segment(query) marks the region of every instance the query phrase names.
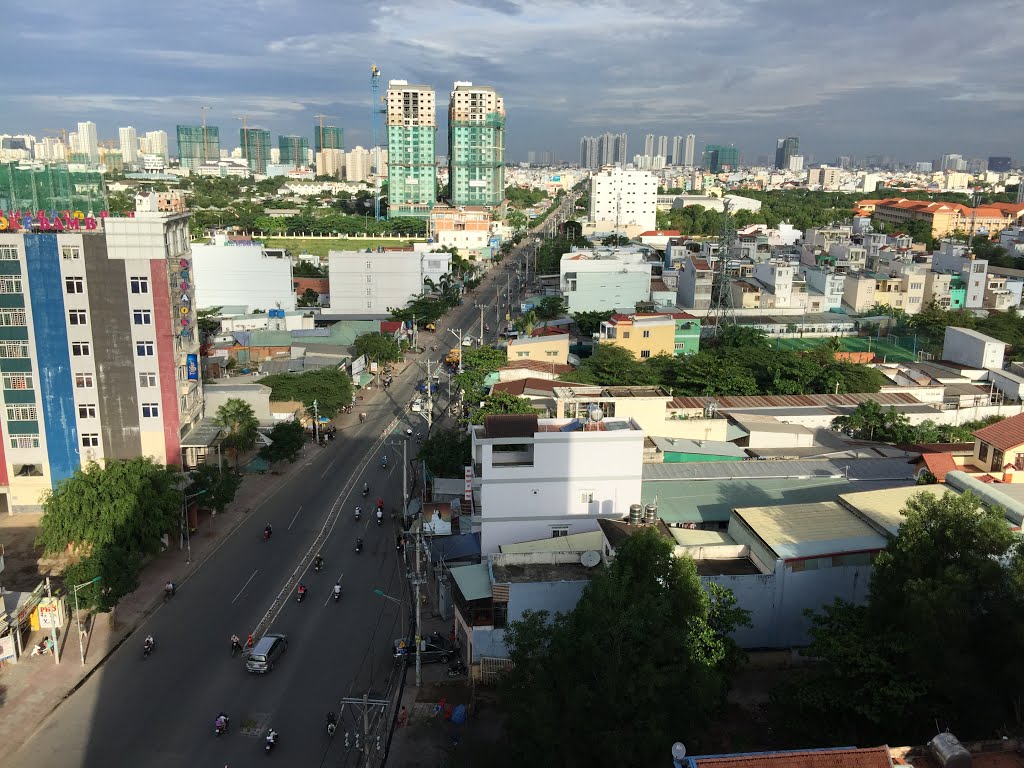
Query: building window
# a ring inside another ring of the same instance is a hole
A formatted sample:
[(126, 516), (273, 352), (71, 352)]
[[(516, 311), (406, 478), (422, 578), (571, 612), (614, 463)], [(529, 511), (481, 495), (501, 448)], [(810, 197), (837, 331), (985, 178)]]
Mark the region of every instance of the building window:
[(6, 405), (7, 417), (9, 421), (32, 421), (38, 418), (37, 406), (33, 404), (31, 405)]
[(366, 269), (371, 269), (372, 267), (372, 262), (370, 261), (366, 261)]
[(79, 418), (96, 418), (96, 408), (95, 404), (84, 404), (78, 406), (78, 412)]
[(87, 314), (85, 310), (77, 309), (68, 310), (69, 325), (78, 325), (83, 326), (87, 324)]
[(22, 341), (0, 341), (0, 357), (7, 358), (25, 358), (29, 357), (29, 347), (28, 342)]
[(649, 350), (642, 350), (640, 354), (640, 358), (643, 359), (647, 359), (651, 357), (651, 351)]
[(16, 246), (4, 245), (0, 245), (0, 260), (18, 260), (18, 252)]
[(145, 294), (149, 293), (149, 278), (144, 276), (130, 277), (130, 285), (131, 293), (136, 294)]
[(88, 342), (72, 342), (72, 356), (90, 356), (90, 346)]
[(34, 388), (32, 376), (28, 374), (3, 374), (2, 380), (3, 390), (25, 390)]
[(81, 249), (77, 246), (64, 245), (61, 248), (62, 259), (67, 260), (78, 260), (81, 256)]
[(151, 310), (145, 309), (137, 309), (133, 311), (133, 322), (137, 325), (150, 325), (152, 322), (152, 315)]
[(548, 351), (544, 354), (549, 357), (557, 357), (559, 353), (557, 352), (559, 351)]
[(985, 464), (989, 457), (989, 448), (988, 444), (981, 442), (979, 450), (979, 461)]
[(99, 447), (99, 435), (96, 433), (83, 433), (81, 436), (81, 441), (82, 447)]
[(137, 342), (136, 346), (137, 350), (137, 356), (141, 357), (146, 356), (154, 356), (154, 343), (150, 341), (143, 341), (141, 342)]
[(66, 294), (79, 294), (84, 293), (84, 279), (81, 277), (65, 277)]
[(144, 403), (142, 406), (142, 414), (144, 418), (154, 418), (159, 417), (159, 405), (155, 403)]
[(553, 526), (551, 529), (551, 537), (555, 538), (568, 536), (568, 526)]
[(10, 437), (10, 447), (16, 449), (38, 448), (40, 446), (39, 435), (18, 435)]
[(650, 332), (649, 330), (645, 330), (642, 332), (643, 338), (649, 338), (650, 336)]
[(22, 279), (19, 277), (4, 277), (0, 279), (0, 294), (22, 294)]
[(580, 492), (580, 502), (585, 504), (594, 503), (594, 490), (584, 490)]
[(372, 283), (372, 275), (366, 275), (366, 282), (368, 283)]
[(5, 310), (0, 313), (0, 326), (27, 326), (27, 318), (25, 310)]
[(144, 372), (139, 374), (139, 384), (140, 388), (157, 387), (157, 377), (155, 373), (149, 372)]
[(622, 339), (626, 339), (630, 338), (630, 331), (623, 331), (622, 334)]
[(90, 373), (80, 373), (75, 375), (75, 384), (76, 388), (93, 388), (93, 375)]

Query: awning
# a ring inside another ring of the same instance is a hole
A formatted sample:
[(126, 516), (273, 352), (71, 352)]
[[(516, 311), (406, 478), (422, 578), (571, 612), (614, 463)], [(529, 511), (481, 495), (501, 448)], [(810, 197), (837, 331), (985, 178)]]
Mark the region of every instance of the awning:
[(447, 561), (462, 560), (480, 556), (480, 533), (475, 533), (449, 535), (444, 537), (431, 539), (429, 544), (431, 560), (432, 563)]
[(221, 433), (223, 428), (218, 424), (215, 423), (213, 417), (205, 417), (182, 439), (180, 444), (181, 448), (211, 448), (221, 442)]
[(473, 601), (491, 598), (492, 594), (489, 571), (487, 564), (475, 564), (450, 568), (450, 572), (461, 594), (466, 601)]

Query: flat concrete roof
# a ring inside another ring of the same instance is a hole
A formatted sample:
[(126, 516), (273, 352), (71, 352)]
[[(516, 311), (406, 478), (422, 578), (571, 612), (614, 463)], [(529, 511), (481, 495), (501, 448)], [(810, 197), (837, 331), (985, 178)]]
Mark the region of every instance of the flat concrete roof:
[(888, 539), (847, 509), (836, 502), (779, 506), (737, 508), (733, 513), (783, 560), (811, 558), (827, 555), (882, 550), (888, 545)]
[(595, 575), (595, 569), (584, 566), (579, 562), (573, 563), (549, 563), (535, 564), (493, 565), (494, 582), (498, 584), (507, 583), (534, 583), (557, 582), (588, 581)]
[(905, 519), (902, 510), (911, 498), (921, 493), (930, 493), (940, 498), (947, 491), (959, 496), (959, 491), (941, 484), (926, 486), (910, 486), (898, 488), (841, 494), (839, 498), (841, 503), (868, 519), (878, 527), (892, 536), (896, 535), (900, 526)]

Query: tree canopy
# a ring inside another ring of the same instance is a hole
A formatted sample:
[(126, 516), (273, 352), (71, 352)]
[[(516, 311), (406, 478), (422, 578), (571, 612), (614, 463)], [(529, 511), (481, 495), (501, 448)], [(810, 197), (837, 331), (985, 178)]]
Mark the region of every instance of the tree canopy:
[(1020, 687), (1024, 679), (1016, 660), (1024, 648), (1024, 571), (1020, 541), (1008, 526), (1001, 508), (979, 508), (979, 500), (970, 494), (922, 492), (908, 501), (903, 510), (905, 518), (896, 536), (875, 560), (868, 602), (861, 607), (838, 601), (812, 617), (811, 643), (803, 654), (816, 661), (774, 695), (775, 726), (793, 744), (808, 736), (807, 730), (832, 733), (836, 742), (864, 743), (879, 739), (920, 744), (934, 734), (935, 722), (952, 726), (961, 739), (984, 738), (1003, 723), (1020, 722)]
[(929, 419), (913, 426), (908, 418), (891, 407), (884, 409), (875, 401), (867, 401), (860, 404), (848, 415), (835, 418), (832, 423), (833, 429), (842, 430), (855, 439), (895, 443), (930, 443), (973, 442), (973, 431), (1002, 420), (1002, 416), (994, 416), (957, 425), (937, 424)]
[(214, 417), (214, 422), (224, 428), (225, 432), (222, 445), (234, 454), (237, 463), (239, 454), (251, 450), (255, 447), (258, 435), (259, 422), (250, 404), (244, 400), (237, 398), (232, 398), (219, 406)]
[(560, 296), (545, 296), (535, 305), (534, 310), (537, 318), (542, 321), (556, 319), (564, 316), (566, 312), (567, 306), (565, 299)]
[(483, 396), (482, 404), (473, 410), (470, 420), (472, 424), (482, 424), (486, 416), (498, 414), (536, 414), (537, 410), (528, 399), (516, 396), (504, 391), (499, 391)]
[(657, 764), (664, 761), (668, 746), (681, 739), (694, 751), (700, 750), (703, 727), (724, 701), (741, 654), (729, 635), (733, 629), (748, 622), (747, 613), (736, 608), (731, 592), (713, 585), (710, 594), (703, 589), (692, 558), (674, 558), (672, 545), (651, 529), (640, 530), (625, 541), (608, 567), (597, 569), (574, 610), (567, 614), (528, 611), (507, 626), (504, 637), (514, 666), (500, 681), (500, 693), (508, 718), (508, 727), (521, 764), (594, 767)]
[(456, 375), (453, 382), (464, 394), (467, 400), (474, 401), (484, 395), (484, 383), (487, 375), (496, 370), (507, 361), (505, 351), (489, 346), (480, 347), (461, 347), (461, 362), (462, 372)]
[(402, 360), (404, 356), (400, 344), (393, 336), (377, 332), (373, 332), (357, 336), (353, 345), (356, 355), (365, 355), (368, 360), (380, 362), (396, 362)]
[(288, 421), (275, 424), (268, 434), (270, 444), (261, 449), (260, 456), (269, 463), (281, 461), (295, 462), (301, 453), (305, 442), (305, 432), (301, 423), (297, 421)]
[(223, 512), (234, 499), (242, 480), (241, 476), (232, 470), (224, 463), (219, 468), (216, 464), (204, 463), (190, 473), (191, 484), (186, 491), (187, 496), (198, 495), (196, 500), (202, 508), (212, 509), (219, 513)]
[(465, 430), (454, 428), (435, 429), (421, 447), (417, 458), (424, 461), (430, 473), (436, 477), (461, 477), (465, 467), (471, 462), (471, 437)]
[(317, 401), (319, 414), (332, 419), (344, 406), (352, 404), (353, 394), (351, 378), (342, 371), (334, 368), (323, 368), (318, 370), (295, 373), (285, 373), (275, 374), (260, 379), (258, 383), (271, 387), (271, 401), (300, 401), (308, 408), (312, 407), (313, 401)]

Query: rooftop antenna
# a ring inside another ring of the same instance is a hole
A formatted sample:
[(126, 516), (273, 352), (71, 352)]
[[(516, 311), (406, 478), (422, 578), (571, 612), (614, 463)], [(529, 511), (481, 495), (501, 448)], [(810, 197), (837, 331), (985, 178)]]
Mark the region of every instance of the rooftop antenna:
[(378, 126), (379, 116), (382, 111), (378, 106), (380, 81), (380, 71), (375, 65), (371, 65), (371, 79), (370, 83), (371, 95), (372, 148), (375, 154), (374, 181), (374, 206), (375, 220), (380, 220), (380, 153), (377, 148), (378, 140)]

